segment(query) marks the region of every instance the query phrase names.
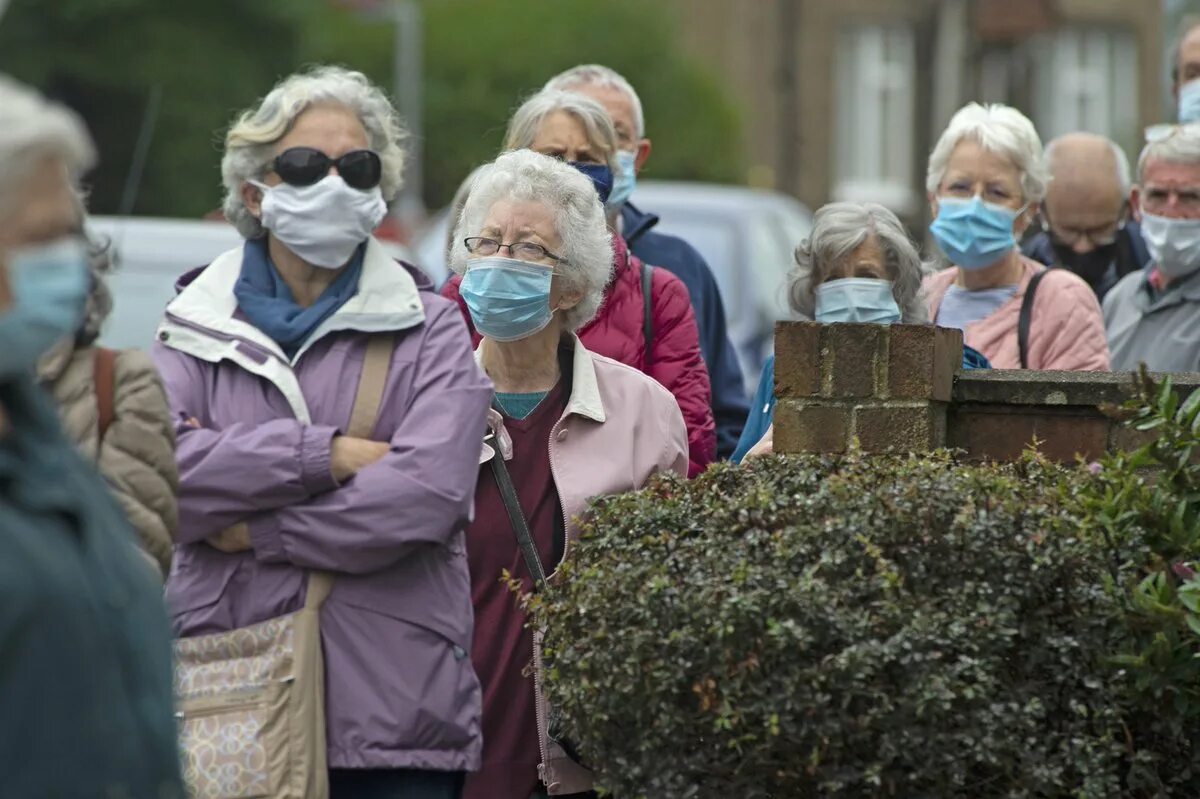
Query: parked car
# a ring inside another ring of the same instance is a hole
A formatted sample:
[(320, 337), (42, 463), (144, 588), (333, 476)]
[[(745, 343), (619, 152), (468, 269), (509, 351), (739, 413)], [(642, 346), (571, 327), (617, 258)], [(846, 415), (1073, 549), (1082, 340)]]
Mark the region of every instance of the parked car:
[[(149, 348), (165, 308), (175, 293), (175, 283), (181, 275), (196, 267), (206, 265), (223, 252), (242, 245), (243, 239), (232, 226), (223, 221), (134, 217), (93, 216), (89, 220), (89, 229), (100, 237), (109, 239), (115, 259), (115, 268), (108, 280), (114, 299), (114, 307), (101, 336), (101, 345), (113, 348)], [(400, 244), (384, 241), (395, 257), (410, 261), (409, 251)]]
[[(654, 230), (679, 236), (695, 246), (707, 259), (722, 293), (731, 339), (736, 347), (745, 378), (747, 394), (752, 396), (764, 361), (773, 352), (773, 333), (775, 320), (793, 318), (785, 295), (795, 247), (810, 233), (813, 217), (805, 206), (789, 196), (765, 190), (702, 183), (641, 181), (632, 200), (637, 207), (659, 215), (661, 220)], [(434, 216), (414, 247), (416, 262), (440, 285), (448, 276), (445, 254), (449, 213), (445, 210)]]

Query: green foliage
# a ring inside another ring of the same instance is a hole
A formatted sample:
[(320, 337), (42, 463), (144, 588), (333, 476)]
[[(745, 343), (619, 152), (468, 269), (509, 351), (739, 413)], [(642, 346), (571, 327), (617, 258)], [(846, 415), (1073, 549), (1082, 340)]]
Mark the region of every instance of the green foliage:
[(1032, 458), (1014, 466), (964, 465), (943, 454), (925, 458), (766, 458), (744, 467), (718, 466), (693, 482), (661, 478), (645, 491), (599, 501), (556, 589), (529, 602), (547, 636), (548, 695), (564, 718), (564, 728), (609, 791), (621, 797), (906, 796), (969, 797), (1113, 797), (1128, 794), (1129, 763), (1155, 763), (1129, 747), (1121, 712), (1125, 681), (1108, 656), (1121, 636), (1124, 611), (1113, 583), (1111, 553), (1080, 533), (1076, 493), (1059, 486), (1092, 479), (1085, 470), (1053, 467)]
[(198, 3), (167, 3), (157, 0), (14, 0), (0, 22), (0, 69), (35, 85), (78, 110), (89, 124), (101, 155), (100, 167), (90, 176), (93, 210), (111, 214), (118, 209), (142, 120), (153, 86), (162, 87), (162, 104), (135, 210), (140, 214), (198, 216), (217, 207), (221, 196), (219, 166), (221, 138), (233, 115), (263, 93), (299, 61), (297, 26), (321, 5), (320, 0), (257, 2), (253, 0), (208, 0)]
[(1137, 379), (1137, 396), (1122, 412), (1131, 428), (1154, 436), (1137, 450), (1106, 456), (1098, 465), (1096, 478), (1080, 486), (1063, 486), (1069, 501), (1078, 503), (1082, 526), (1092, 531), (1109, 553), (1113, 577), (1107, 588), (1125, 610), (1125, 634), (1112, 661), (1123, 669), (1129, 693), (1127, 719), (1131, 739), (1141, 753), (1130, 783), (1147, 793), (1194, 796), (1200, 789), (1200, 750), (1191, 742), (1200, 740), (1200, 581), (1195, 570), (1200, 551), (1200, 391), (1195, 391), (1181, 404), (1169, 378), (1157, 386), (1143, 370)]
[[(560, 71), (580, 63), (600, 62), (619, 70), (636, 87), (646, 108), (647, 134), (660, 143), (644, 175), (654, 178), (680, 178), (728, 182), (741, 180), (739, 115), (711, 74), (681, 53), (676, 28), (661, 5), (640, 0), (556, 0), (552, 4), (541, 0), (429, 0), (421, 4), (425, 20), (425, 198), (432, 208), (448, 203), (461, 182), (474, 167), (497, 156), (509, 117), (521, 101)], [(310, 34), (309, 51), (315, 59), (345, 62), (368, 73), (383, 86), (393, 85), (391, 28), (345, 19)]]
[[(168, 3), (156, 0), (14, 0), (0, 23), (0, 69), (39, 87), (82, 112), (97, 139), (103, 161), (92, 177), (94, 211), (116, 212), (152, 87), (162, 87), (162, 108), (135, 210), (137, 214), (198, 216), (217, 207), (220, 199), (219, 159), (222, 135), (235, 113), (261, 97), (280, 77), (311, 63), (334, 62), (362, 70), (383, 86), (392, 89), (393, 27), (386, 17), (368, 18), (328, 0), (206, 0), (200, 3)], [(597, 3), (580, 0), (430, 0), (422, 3), (425, 20), (425, 198), (432, 208), (446, 203), (471, 168), (496, 156), (508, 116), (522, 98), (560, 70), (584, 61), (600, 61), (624, 72), (640, 91), (647, 106), (649, 133), (660, 141), (646, 175), (724, 181), (740, 180), (738, 114), (709, 72), (681, 54), (672, 23), (660, 5), (631, 0)]]

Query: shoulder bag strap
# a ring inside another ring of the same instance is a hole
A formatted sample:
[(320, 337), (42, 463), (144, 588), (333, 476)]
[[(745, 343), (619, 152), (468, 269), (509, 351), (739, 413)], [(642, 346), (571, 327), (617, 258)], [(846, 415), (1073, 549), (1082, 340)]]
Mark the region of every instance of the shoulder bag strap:
[(643, 305), (643, 323), (642, 328), (645, 352), (644, 360), (646, 367), (650, 366), (654, 334), (653, 325), (652, 292), (652, 267), (643, 261), (641, 265), (640, 277)]
[(533, 577), (536, 591), (545, 584), (545, 574), (522, 509), (520, 507), (518, 497), (498, 445), (490, 462), (498, 488), (523, 558), (527, 568)]
[[(395, 341), (395, 334), (374, 334), (367, 341), (363, 364), (347, 431), (348, 435), (359, 438), (369, 438), (373, 431), (382, 401)], [(313, 570), (309, 573), (305, 604), (306, 609), (318, 609), (333, 588), (334, 576), (329, 572)]]
[(1020, 365), (1021, 369), (1028, 369), (1028, 350), (1032, 310), (1038, 286), (1049, 270), (1044, 270), (1034, 275), (1030, 280), (1023, 298), (1020, 310), (1017, 333), (1018, 339)]
[(102, 443), (109, 428), (114, 418), (115, 410), (115, 370), (116, 350), (97, 347), (94, 351), (93, 374), (93, 381), (96, 398), (98, 421), (98, 442)]

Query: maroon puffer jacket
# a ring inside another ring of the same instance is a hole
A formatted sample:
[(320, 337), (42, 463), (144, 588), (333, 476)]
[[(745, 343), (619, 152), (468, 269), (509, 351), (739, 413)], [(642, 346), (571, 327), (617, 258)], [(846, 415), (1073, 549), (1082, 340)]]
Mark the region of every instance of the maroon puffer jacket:
[[(638, 369), (656, 380), (675, 396), (688, 429), (689, 449), (689, 477), (697, 475), (716, 458), (715, 426), (711, 410), (709, 377), (699, 349), (698, 332), (686, 288), (678, 278), (661, 268), (652, 268), (651, 291), (652, 349), (647, 355), (643, 331), (644, 310), (640, 276), (641, 262), (631, 254), (621, 236), (613, 236), (614, 274), (597, 315), (577, 333), (588, 350)], [(466, 305), (459, 293), (460, 277), (452, 276), (442, 289), (442, 295), (457, 301), (477, 346), (480, 339), (472, 324)]]

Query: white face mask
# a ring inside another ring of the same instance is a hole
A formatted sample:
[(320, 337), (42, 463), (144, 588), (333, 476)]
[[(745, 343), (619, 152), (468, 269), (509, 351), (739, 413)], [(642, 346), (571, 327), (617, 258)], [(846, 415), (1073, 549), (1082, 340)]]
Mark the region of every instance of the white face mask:
[(330, 174), (313, 185), (297, 187), (284, 183), (272, 186), (251, 182), (263, 191), (261, 222), (268, 231), (298, 257), (315, 266), (328, 269), (337, 269), (345, 265), (359, 245), (368, 238), (386, 215), (386, 205), (378, 187), (365, 191), (352, 188), (338, 175)]
[(1167, 218), (1143, 212), (1141, 225), (1142, 235), (1160, 273), (1170, 279), (1177, 279), (1191, 274), (1200, 268), (1200, 220)]

